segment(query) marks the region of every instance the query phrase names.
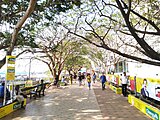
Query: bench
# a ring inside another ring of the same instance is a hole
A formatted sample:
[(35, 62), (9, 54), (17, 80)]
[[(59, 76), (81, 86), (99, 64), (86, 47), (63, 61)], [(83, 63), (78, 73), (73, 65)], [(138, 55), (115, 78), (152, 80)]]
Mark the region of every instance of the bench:
[(40, 97), (41, 97), (41, 95), (45, 96), (44, 92), (46, 88), (47, 83), (43, 83), (45, 84), (41, 84), (37, 85), (37, 86), (34, 91), (30, 91), (30, 98), (32, 98), (32, 94), (35, 98), (35, 100), (37, 96)]
[(41, 95), (45, 96), (45, 94), (44, 93), (47, 85), (51, 83), (42, 83), (44, 84), (40, 84), (30, 87), (22, 88), (21, 90), (23, 95), (28, 96), (29, 95), (31, 100), (32, 96), (33, 97), (36, 99), (37, 97), (41, 97)]
[(31, 86), (33, 87), (29, 87), (23, 88), (21, 89), (23, 97), (24, 96), (28, 96), (29, 95), (31, 99), (32, 95), (31, 97), (31, 92), (35, 90), (34, 89), (37, 87), (35, 86)]
[(30, 91), (30, 99), (31, 99), (33, 95), (36, 100), (37, 96), (40, 97), (41, 89), (42, 89), (40, 85), (36, 85), (38, 86), (34, 89), (36, 90)]

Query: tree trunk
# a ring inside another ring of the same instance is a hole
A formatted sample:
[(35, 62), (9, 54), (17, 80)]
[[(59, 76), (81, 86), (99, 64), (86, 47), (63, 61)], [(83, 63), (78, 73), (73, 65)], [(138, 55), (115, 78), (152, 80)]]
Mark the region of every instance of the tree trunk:
[[(26, 20), (31, 14), (34, 10), (37, 0), (30, 0), (29, 5), (24, 15), (16, 25), (12, 34), (12, 38), (10, 44), (10, 46), (7, 51), (7, 55), (11, 55), (11, 54), (13, 50), (15, 45), (16, 45), (18, 33), (20, 30), (22, 26)], [(5, 63), (6, 55), (0, 62), (0, 69)]]

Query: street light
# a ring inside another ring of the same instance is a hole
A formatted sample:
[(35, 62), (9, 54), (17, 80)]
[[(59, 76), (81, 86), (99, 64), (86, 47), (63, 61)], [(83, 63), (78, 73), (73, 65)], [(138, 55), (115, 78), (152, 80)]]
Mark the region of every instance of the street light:
[(32, 59), (35, 57), (27, 57), (25, 58), (19, 58), (21, 59), (25, 59), (23, 60), (27, 59), (25, 60), (29, 59), (29, 63), (25, 65), (25, 67), (28, 66), (30, 67), (27, 67), (28, 71), (29, 72), (26, 71), (27, 74), (28, 72), (27, 80), (28, 79), (32, 78), (31, 77), (31, 67)]
[(29, 81), (30, 79), (31, 69), (31, 65), (32, 59), (35, 57), (31, 57), (29, 63)]

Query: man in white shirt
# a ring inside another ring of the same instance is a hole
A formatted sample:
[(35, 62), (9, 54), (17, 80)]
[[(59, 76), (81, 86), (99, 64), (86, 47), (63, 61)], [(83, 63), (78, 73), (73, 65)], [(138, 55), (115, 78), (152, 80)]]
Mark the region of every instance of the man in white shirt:
[(126, 72), (123, 72), (123, 76), (121, 78), (122, 82), (121, 80), (122, 86), (122, 93), (125, 98), (127, 95), (127, 84), (128, 78), (127, 80)]

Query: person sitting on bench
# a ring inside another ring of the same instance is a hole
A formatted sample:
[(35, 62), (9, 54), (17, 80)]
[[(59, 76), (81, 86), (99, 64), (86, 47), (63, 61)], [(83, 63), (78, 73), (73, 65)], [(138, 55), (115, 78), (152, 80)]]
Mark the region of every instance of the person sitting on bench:
[(24, 103), (24, 98), (27, 98), (27, 96), (23, 94), (23, 93), (20, 88), (20, 85), (16, 85), (15, 88), (16, 95), (16, 99), (20, 104), (21, 102), (21, 108), (24, 108), (25, 110)]
[[(4, 97), (5, 83), (4, 81), (0, 86), (0, 102), (1, 106), (3, 103)], [(10, 100), (10, 93), (8, 89), (6, 87), (6, 100)]]

